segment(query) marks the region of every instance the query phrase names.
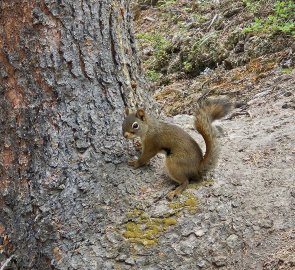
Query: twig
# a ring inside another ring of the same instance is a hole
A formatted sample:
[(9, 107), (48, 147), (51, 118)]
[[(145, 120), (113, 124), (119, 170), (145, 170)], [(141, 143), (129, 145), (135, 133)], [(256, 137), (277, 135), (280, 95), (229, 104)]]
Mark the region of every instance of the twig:
[(209, 90), (204, 93), (198, 98), (197, 103), (200, 103), (207, 98), (209, 94), (214, 90), (212, 89)]
[(207, 29), (207, 31), (210, 30), (211, 27), (218, 16), (218, 14), (215, 14), (215, 15), (212, 20), (210, 24)]
[(7, 267), (11, 260), (17, 257), (15, 255), (11, 255), (5, 262), (1, 267), (0, 270), (4, 270), (5, 268), (6, 267)]

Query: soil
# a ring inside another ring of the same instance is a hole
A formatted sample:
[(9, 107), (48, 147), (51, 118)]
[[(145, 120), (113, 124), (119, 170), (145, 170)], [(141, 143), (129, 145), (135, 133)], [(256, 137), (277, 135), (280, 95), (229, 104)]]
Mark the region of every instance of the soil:
[[(256, 85), (256, 90), (243, 107), (234, 109), (227, 118), (217, 123), (221, 148), (221, 154), (218, 167), (202, 182), (193, 184), (171, 205), (164, 197), (168, 190), (173, 188), (173, 183), (163, 176), (163, 166), (160, 158), (152, 160), (152, 166), (142, 170), (153, 170), (156, 174), (152, 183), (148, 181), (142, 188), (143, 213), (151, 219), (168, 217), (175, 218), (176, 222), (168, 230), (156, 235), (158, 243), (147, 244), (145, 248), (138, 248), (142, 244), (133, 243), (137, 259), (131, 269), (245, 269), (295, 269), (295, 183), (294, 172), (295, 154), (294, 143), (295, 126), (294, 113), (295, 104), (294, 93), (294, 73), (287, 75), (276, 74), (266, 78)], [(169, 120), (184, 128), (202, 144), (201, 138), (192, 130), (193, 120), (191, 115), (178, 115)], [(141, 226), (146, 226), (140, 219), (141, 214), (130, 219)], [(143, 235), (146, 229), (139, 232)], [(151, 255), (144, 255), (147, 251)], [(146, 204), (150, 200), (154, 201)]]
[[(142, 188), (143, 193), (136, 199), (145, 201), (138, 209), (142, 212), (132, 213), (129, 222), (139, 227), (139, 238), (127, 232), (135, 232), (134, 228), (125, 229), (125, 236), (133, 247), (134, 255), (127, 259), (131, 269), (295, 269), (295, 135), (295, 121), (294, 117), (295, 101), (294, 39), (291, 38), (283, 49), (278, 47), (275, 51), (258, 55), (254, 53), (245, 62), (239, 61), (244, 55), (235, 55), (238, 63), (227, 70), (224, 63), (213, 68), (204, 69), (198, 76), (187, 76), (180, 70), (171, 73), (162, 71), (161, 79), (154, 84), (155, 92), (154, 96), (170, 121), (180, 125), (202, 143), (202, 140), (193, 129), (193, 114), (195, 104), (201, 95), (218, 96), (227, 96), (235, 106), (228, 116), (217, 123), (221, 153), (219, 164), (214, 171), (210, 173), (204, 181), (199, 183), (192, 183), (185, 193), (172, 203), (167, 202), (164, 196), (173, 185), (163, 173), (161, 158), (155, 158), (147, 169), (155, 171), (155, 180), (151, 183), (149, 178)], [(162, 20), (156, 20), (159, 10), (150, 6), (147, 10), (141, 11), (141, 15), (135, 23), (137, 31), (150, 33), (163, 27), (167, 29), (170, 25), (162, 26)], [(157, 233), (151, 231), (144, 217), (154, 220), (158, 218), (173, 218), (174, 222)], [(245, 24), (250, 18), (244, 11), (240, 24)], [(183, 16), (181, 9), (173, 11)], [(145, 68), (150, 68), (149, 63), (144, 61)], [(230, 53), (229, 58), (234, 59), (234, 54)], [(147, 46), (142, 46), (143, 55)], [(292, 63), (286, 68), (283, 63)], [(149, 238), (148, 231), (154, 236)], [(145, 241), (150, 239), (156, 240), (151, 242)], [(252, 53), (258, 48), (254, 46)], [(270, 43), (274, 48), (276, 43)]]

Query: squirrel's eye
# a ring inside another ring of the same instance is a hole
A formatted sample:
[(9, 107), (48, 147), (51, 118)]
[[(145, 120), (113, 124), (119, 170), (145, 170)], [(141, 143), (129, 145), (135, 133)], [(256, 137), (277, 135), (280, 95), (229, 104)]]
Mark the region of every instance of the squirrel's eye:
[(132, 125), (133, 130), (134, 129), (138, 129), (139, 127), (138, 123), (136, 122), (135, 121)]

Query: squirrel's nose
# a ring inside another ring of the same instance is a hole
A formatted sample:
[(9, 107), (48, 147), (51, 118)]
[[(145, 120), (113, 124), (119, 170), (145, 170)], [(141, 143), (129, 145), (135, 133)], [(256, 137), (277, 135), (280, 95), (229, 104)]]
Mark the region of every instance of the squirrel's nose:
[(124, 132), (123, 136), (126, 138), (128, 138), (128, 132)]

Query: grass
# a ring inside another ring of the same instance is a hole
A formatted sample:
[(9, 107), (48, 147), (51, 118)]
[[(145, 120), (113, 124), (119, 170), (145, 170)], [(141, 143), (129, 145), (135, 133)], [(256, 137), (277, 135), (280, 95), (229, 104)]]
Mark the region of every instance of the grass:
[[(267, 33), (272, 34), (280, 32), (282, 33), (289, 34), (295, 37), (295, 23), (294, 19), (295, 15), (295, 1), (275, 1), (273, 8), (273, 14), (268, 16), (265, 18), (257, 18), (259, 17), (254, 18), (254, 22), (247, 27), (242, 30), (246, 33)], [(250, 0), (246, 2), (251, 2)]]
[(171, 46), (171, 43), (162, 35), (158, 33), (139, 33), (138, 35), (137, 33), (137, 38), (142, 47), (149, 46), (153, 48), (152, 53), (152, 54), (146, 62), (146, 67), (149, 71), (147, 75), (152, 81), (156, 81), (160, 79), (160, 74), (156, 71), (159, 71), (163, 66), (167, 65), (168, 60), (169, 62), (170, 55), (168, 52)]

